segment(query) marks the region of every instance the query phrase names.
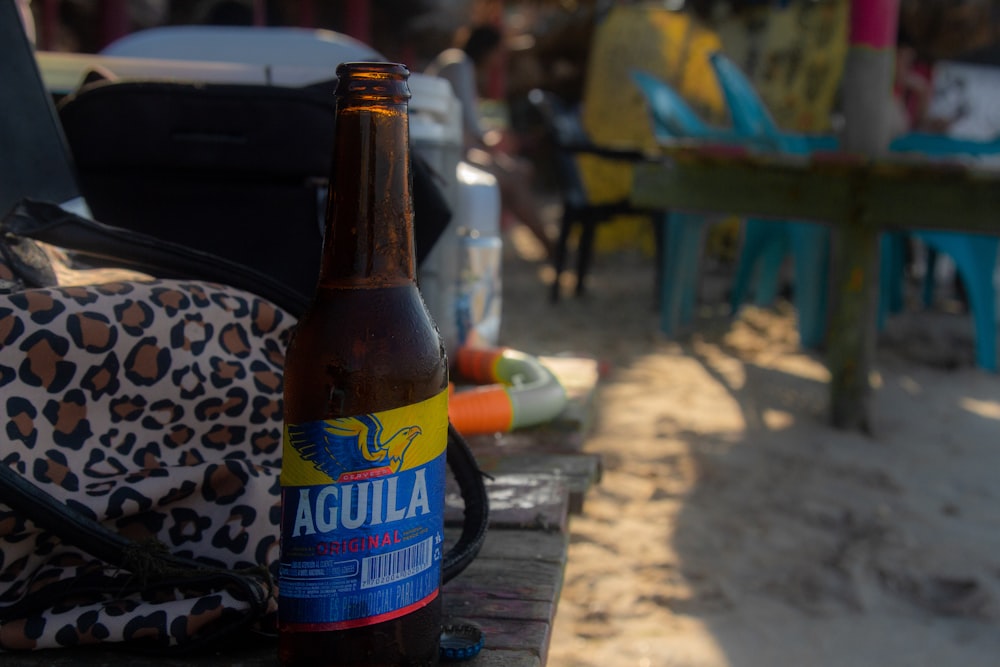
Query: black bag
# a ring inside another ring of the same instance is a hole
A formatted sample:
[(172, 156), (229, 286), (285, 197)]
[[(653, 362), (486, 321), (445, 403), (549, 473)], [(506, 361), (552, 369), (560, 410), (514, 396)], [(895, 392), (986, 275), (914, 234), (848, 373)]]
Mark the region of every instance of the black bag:
[[(120, 81), (91, 77), (89, 81), (59, 103), (59, 115), (75, 162), (80, 190), (97, 220), (228, 259), (259, 270), (304, 295), (312, 294), (319, 268), (326, 186), (331, 166), (335, 118), (334, 81), (299, 88), (244, 84), (202, 84), (150, 81)], [(450, 220), (451, 212), (441, 192), (442, 181), (414, 150), (412, 164), (417, 264), (426, 257)]]

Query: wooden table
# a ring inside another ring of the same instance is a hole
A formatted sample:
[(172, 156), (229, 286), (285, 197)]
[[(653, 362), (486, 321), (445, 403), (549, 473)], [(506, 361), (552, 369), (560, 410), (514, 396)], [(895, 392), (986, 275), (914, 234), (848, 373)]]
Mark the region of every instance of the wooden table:
[(663, 147), (663, 158), (635, 166), (631, 200), (638, 206), (821, 222), (833, 226), (832, 311), (828, 334), (827, 363), (831, 373), (830, 416), (836, 427), (870, 431), (870, 371), (874, 354), (878, 269), (878, 234), (885, 229), (928, 228), (1000, 234), (1000, 173), (963, 164), (899, 157), (875, 160), (846, 154), (817, 154), (809, 158), (756, 155), (739, 149), (688, 142)]
[[(491, 505), (490, 528), (480, 554), (467, 569), (443, 587), (444, 622), (461, 620), (478, 624), (485, 633), (485, 648), (476, 659), (458, 664), (474, 667), (542, 667), (546, 662), (554, 616), (561, 591), (568, 544), (567, 526), (571, 512), (582, 510), (585, 493), (600, 478), (600, 458), (580, 453), (592, 410), (590, 401), (598, 378), (596, 361), (577, 358), (542, 358), (567, 389), (570, 400), (564, 414), (548, 425), (507, 434), (470, 437), (469, 442), (483, 471), (493, 478), (486, 483)], [(106, 649), (62, 649), (3, 655), (0, 661), (5, 667), (131, 667), (270, 667), (277, 664), (275, 639), (262, 637), (200, 654), (180, 657), (141, 657)], [(446, 511), (446, 540), (456, 540), (460, 531), (462, 502), (452, 479)]]
[[(582, 511), (587, 490), (601, 478), (600, 458), (580, 453), (593, 411), (591, 402), (598, 377), (596, 361), (576, 358), (545, 358), (541, 359), (562, 382), (571, 400), (559, 419), (543, 427), (495, 436), (475, 436), (468, 441), (483, 471), (494, 478), (486, 482), (491, 504), (490, 529), (483, 549), (468, 569), (443, 587), (445, 616), (469, 620), (482, 626), (486, 635), (485, 651), (470, 666), (538, 667), (546, 663), (552, 625), (561, 589), (568, 545), (567, 525), (571, 514)], [(455, 513), (451, 522), (446, 512), (446, 523), (458, 524), (460, 504), (456, 492), (449, 494), (448, 510)]]

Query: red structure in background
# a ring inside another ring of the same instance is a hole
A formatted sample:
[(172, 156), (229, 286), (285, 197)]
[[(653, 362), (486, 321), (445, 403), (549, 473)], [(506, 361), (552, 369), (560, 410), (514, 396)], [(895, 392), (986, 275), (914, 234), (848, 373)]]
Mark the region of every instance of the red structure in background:
[(99, 14), (100, 20), (99, 32), (101, 47), (105, 46), (131, 32), (131, 24), (128, 0), (102, 0)]
[(40, 19), (38, 23), (37, 38), (37, 45), (40, 50), (52, 50), (58, 22), (58, 0), (41, 0), (39, 7), (39, 15)]
[(874, 49), (891, 49), (895, 48), (899, 18), (899, 0), (856, 0), (852, 3), (850, 17), (850, 40), (853, 45), (870, 47)]
[(347, 0), (344, 4), (344, 24), (341, 31), (365, 44), (372, 44), (370, 7), (369, 6), (369, 0)]
[[(98, 28), (98, 43), (100, 48), (130, 33), (133, 29), (128, 0), (100, 0), (97, 6)], [(338, 30), (367, 44), (371, 44), (372, 34), (370, 0), (344, 0), (342, 7), (343, 24)], [(38, 8), (38, 26), (37, 45), (40, 50), (53, 50), (56, 46), (56, 36), (58, 31), (60, 0), (35, 0)], [(316, 27), (317, 19), (315, 0), (299, 0), (297, 4), (296, 25), (311, 28)], [(267, 0), (252, 0), (253, 26), (268, 26)]]

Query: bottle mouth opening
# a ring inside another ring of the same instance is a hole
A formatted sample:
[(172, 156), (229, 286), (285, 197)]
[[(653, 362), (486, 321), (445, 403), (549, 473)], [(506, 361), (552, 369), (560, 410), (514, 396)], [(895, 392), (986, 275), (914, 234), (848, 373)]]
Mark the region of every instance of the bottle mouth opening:
[(404, 64), (383, 62), (349, 62), (340, 64), (336, 71), (338, 79), (336, 95), (341, 96), (363, 97), (369, 99), (394, 99), (405, 100), (411, 97), (407, 82), (410, 72)]

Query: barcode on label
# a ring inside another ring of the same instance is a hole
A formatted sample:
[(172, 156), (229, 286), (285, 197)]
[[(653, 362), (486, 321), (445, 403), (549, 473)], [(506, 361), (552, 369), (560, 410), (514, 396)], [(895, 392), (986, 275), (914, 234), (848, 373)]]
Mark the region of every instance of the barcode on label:
[(388, 584), (404, 579), (420, 572), (431, 566), (433, 550), (433, 538), (428, 538), (418, 544), (382, 555), (364, 558), (362, 562), (361, 575), (361, 589)]

